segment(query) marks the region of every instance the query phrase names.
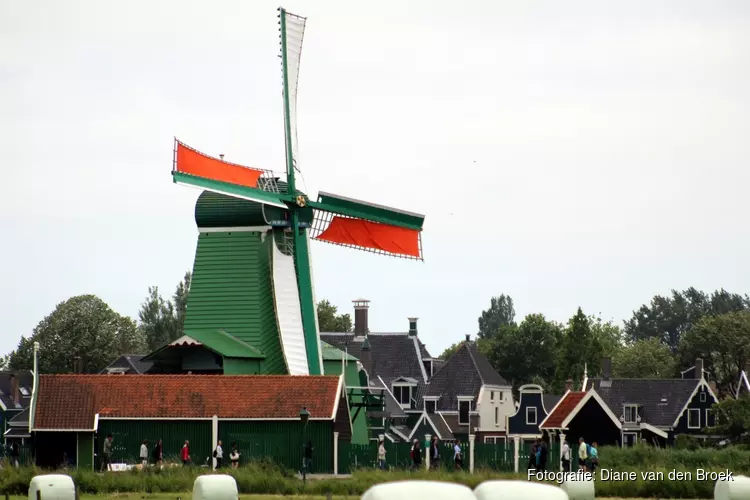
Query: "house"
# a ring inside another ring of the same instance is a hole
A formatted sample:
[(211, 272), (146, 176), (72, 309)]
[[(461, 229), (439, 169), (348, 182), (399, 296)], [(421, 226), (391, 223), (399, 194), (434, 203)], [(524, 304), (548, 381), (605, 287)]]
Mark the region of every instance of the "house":
[(377, 403), (369, 407), (367, 413), (371, 439), (377, 439), (381, 435), (392, 442), (411, 440), (416, 427), (422, 423), (424, 410), (422, 397), (431, 378), (441, 364), (439, 360), (433, 358), (419, 338), (417, 326), (418, 318), (408, 318), (409, 330), (405, 332), (370, 332), (368, 323), (369, 301), (365, 299), (354, 300), (354, 333), (340, 333), (324, 332), (320, 334), (321, 340), (357, 358), (361, 377), (361, 388), (382, 401), (379, 408)]
[[(529, 384), (519, 387), (519, 398), (515, 413), (507, 416), (506, 430), (509, 439), (518, 438), (525, 442), (532, 441), (543, 437), (543, 433), (540, 427), (541, 422), (547, 417), (548, 411), (556, 406), (562, 396), (546, 395), (540, 385)], [(568, 380), (566, 387), (566, 392), (572, 388), (573, 380)]]
[(584, 378), (583, 391), (568, 391), (540, 426), (542, 431), (567, 437), (568, 442), (575, 442), (581, 436), (588, 442), (595, 441), (601, 445), (613, 445), (630, 446), (642, 440), (663, 446), (673, 443), (676, 435), (689, 434), (699, 437), (705, 437), (703, 429), (715, 425), (715, 418), (711, 407), (718, 399), (703, 375), (702, 360), (697, 360), (694, 373), (701, 374), (701, 378), (687, 379), (618, 379), (611, 376), (611, 359), (605, 358), (602, 362), (602, 378), (594, 379)]
[(143, 361), (146, 356), (144, 355), (128, 354), (126, 355), (122, 355), (101, 371), (102, 374), (144, 374), (149, 372), (153, 365), (153, 362)]
[[(315, 448), (313, 470), (329, 473), (333, 471), (334, 452), (340, 440), (351, 440), (352, 430), (342, 376), (305, 376), (129, 375), (116, 376), (68, 374), (39, 376), (37, 393), (30, 412), (36, 464), (40, 467), (57, 467), (64, 463), (90, 470), (98, 466), (95, 459), (107, 435), (113, 434), (113, 461), (136, 463), (141, 443), (145, 438), (151, 447), (159, 440), (163, 440), (165, 461), (175, 461), (185, 440), (189, 440), (192, 458), (198, 466), (208, 459), (218, 439), (228, 446), (236, 441), (244, 459), (266, 457), (287, 468), (298, 468), (300, 449), (305, 439), (311, 439)], [(303, 407), (310, 414), (306, 425), (300, 418)]]
[(22, 371), (18, 372), (2, 371), (0, 374), (0, 422), (5, 442), (9, 439), (19, 439), (23, 440), (29, 437), (27, 428), (25, 431), (18, 424), (23, 421), (18, 419), (11, 429), (11, 421), (18, 418), (30, 405), (33, 381), (33, 375), (31, 371)]
[(423, 396), (424, 410), (432, 422), (439, 421), (444, 422), (433, 427), (433, 434), (442, 435), (443, 427), (450, 430), (450, 435), (461, 441), (467, 442), (470, 434), (474, 434), (480, 442), (505, 442), (507, 434), (507, 418), (515, 412), (511, 386), (493, 367), (467, 335), (465, 340), (456, 351), (431, 378)]

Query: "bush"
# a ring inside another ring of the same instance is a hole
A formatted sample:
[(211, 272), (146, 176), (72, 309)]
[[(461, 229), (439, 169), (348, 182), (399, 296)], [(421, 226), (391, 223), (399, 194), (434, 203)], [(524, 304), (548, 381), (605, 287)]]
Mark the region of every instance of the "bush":
[[(720, 472), (728, 469), (736, 475), (750, 473), (750, 451), (737, 447), (692, 450), (666, 449), (639, 446), (631, 449), (604, 447), (600, 450), (600, 467), (621, 472), (632, 471), (638, 475), (635, 481), (596, 481), (596, 497), (712, 498), (714, 481), (698, 481), (694, 474), (697, 468)], [(465, 484), (472, 488), (489, 479), (528, 479), (526, 474), (499, 473), (491, 470), (478, 470), (474, 473), (439, 471), (385, 471), (362, 469), (355, 471), (351, 477), (308, 481), (306, 485), (289, 471), (267, 462), (251, 462), (238, 470), (227, 469), (223, 471), (235, 477), (241, 494), (293, 495), (298, 494), (323, 495), (329, 493), (336, 495), (360, 495), (374, 484), (398, 480), (427, 479)], [(182, 493), (190, 491), (197, 476), (211, 472), (206, 468), (192, 468), (177, 467), (161, 470), (133, 471), (101, 474), (90, 471), (68, 471), (82, 492), (89, 494), (109, 494), (117, 492), (164, 493)], [(13, 495), (27, 495), (30, 480), (35, 475), (50, 472), (29, 468), (15, 469), (7, 468), (0, 471), (0, 491)], [(692, 479), (683, 481), (669, 480), (669, 473), (675, 471), (692, 472)], [(642, 476), (643, 472), (662, 472), (664, 480), (648, 481)]]

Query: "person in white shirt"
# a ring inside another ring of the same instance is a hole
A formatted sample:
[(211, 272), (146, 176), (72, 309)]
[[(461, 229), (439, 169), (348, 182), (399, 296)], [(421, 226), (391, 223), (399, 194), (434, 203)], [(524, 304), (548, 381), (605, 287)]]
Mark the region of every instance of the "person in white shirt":
[(147, 446), (148, 442), (147, 440), (143, 440), (140, 449), (140, 457), (143, 468), (148, 467), (148, 450)]
[(579, 457), (579, 469), (586, 472), (586, 464), (588, 457), (587, 446), (585, 442), (583, 437), (579, 437), (579, 449), (578, 453)]
[(563, 442), (561, 460), (563, 472), (570, 472), (570, 459), (571, 459), (569, 443), (566, 441)]
[(454, 447), (454, 457), (455, 469), (457, 470), (461, 470), (462, 468), (462, 451), (460, 445), (460, 441), (456, 440)]
[(236, 442), (232, 444), (232, 448), (230, 454), (230, 458), (231, 464), (233, 469), (237, 469), (239, 466), (239, 462), (240, 454), (237, 448)]
[(378, 450), (378, 466), (380, 470), (385, 470), (386, 468), (386, 451), (383, 440), (382, 439), (379, 443)]
[(214, 457), (216, 461), (216, 465), (215, 468), (219, 470), (222, 466), (223, 456), (222, 442), (220, 439), (217, 444), (217, 446), (214, 452)]

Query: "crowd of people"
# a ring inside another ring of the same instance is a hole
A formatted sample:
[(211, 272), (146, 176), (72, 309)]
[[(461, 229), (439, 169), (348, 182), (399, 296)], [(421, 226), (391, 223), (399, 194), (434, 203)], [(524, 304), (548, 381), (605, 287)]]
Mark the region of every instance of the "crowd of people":
[[(149, 440), (143, 440), (140, 447), (139, 456), (142, 468), (146, 468), (153, 464), (161, 469), (164, 463), (164, 447), (161, 438), (149, 452)], [(112, 470), (112, 460), (114, 439), (112, 434), (108, 434), (104, 442), (102, 448), (101, 471)], [(189, 441), (185, 440), (180, 452), (180, 458), (183, 466), (189, 466), (193, 464)], [(212, 454), (215, 464), (215, 468), (219, 469), (224, 466), (224, 451), (222, 447), (222, 441), (218, 440), (217, 445)], [(239, 467), (240, 453), (236, 443), (232, 443), (231, 450), (229, 456), (231, 467), (235, 469)], [(206, 458), (206, 465), (210, 466), (211, 458)]]
[[(442, 450), (437, 437), (433, 436), (430, 443), (428, 451), (424, 451), (418, 439), (414, 439), (410, 450), (411, 468), (416, 469), (421, 468), (423, 461), (423, 457), (429, 456), (430, 469), (436, 469), (440, 467), (443, 460)], [(452, 450), (449, 454), (449, 460), (455, 470), (463, 470), (463, 451), (459, 440), (448, 442), (447, 447)], [(388, 469), (387, 459), (386, 457), (387, 453), (384, 440), (378, 441), (377, 464), (379, 469), (384, 470)], [(446, 446), (441, 447), (446, 449)]]

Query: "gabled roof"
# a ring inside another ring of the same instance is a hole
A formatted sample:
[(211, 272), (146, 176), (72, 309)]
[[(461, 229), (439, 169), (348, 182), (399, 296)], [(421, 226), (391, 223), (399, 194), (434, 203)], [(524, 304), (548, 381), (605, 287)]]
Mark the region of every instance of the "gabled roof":
[[(380, 377), (389, 388), (393, 380), (399, 377), (406, 377), (415, 379), (419, 382), (416, 396), (417, 404), (421, 405), (421, 397), (426, 381), (426, 373), (422, 360), (423, 354), (428, 354), (425, 347), (419, 340), (417, 336), (411, 336), (407, 333), (368, 333), (368, 339), (370, 346), (371, 370), (368, 374), (371, 380)], [(361, 352), (365, 336), (356, 336), (351, 333), (323, 333), (319, 335), (321, 340), (352, 355), (358, 359), (362, 359)]]
[(347, 353), (325, 342), (321, 341), (320, 344), (322, 357), (324, 361), (340, 361), (343, 360), (355, 362), (359, 360), (350, 353)]
[(558, 429), (563, 428), (563, 423), (587, 394), (582, 391), (578, 392), (568, 391), (561, 399), (554, 408), (548, 410), (549, 412), (546, 418), (541, 422), (540, 427), (542, 429)]
[(144, 361), (142, 360), (147, 356), (140, 354), (125, 354), (116, 359), (99, 373), (108, 373), (115, 372), (135, 374), (143, 374), (148, 372), (154, 364), (152, 362)]
[(509, 385), (494, 369), (484, 355), (480, 353), (475, 344), (471, 342), (464, 342), (459, 348), (444, 364), (432, 378), (425, 394), (427, 396), (441, 396), (437, 405), (438, 411), (450, 411), (457, 410), (457, 397), (462, 396), (470, 396), (477, 397), (482, 386), (487, 385), (505, 386)]
[(468, 434), (479, 426), (479, 415), (475, 414), (469, 414), (469, 425), (463, 424), (459, 424), (459, 415), (456, 413), (440, 413), (440, 415), (452, 434)]
[(163, 347), (146, 356), (142, 361), (150, 361), (158, 358), (159, 354), (173, 347), (196, 346), (204, 346), (210, 350), (224, 357), (229, 358), (264, 359), (265, 355), (259, 350), (234, 336), (226, 330), (220, 329), (216, 330), (186, 330), (185, 335)]
[(545, 411), (549, 412), (555, 407), (562, 397), (563, 396), (557, 395), (547, 394), (543, 394), (542, 399), (543, 406)]
[(683, 379), (610, 379), (608, 383), (602, 384), (602, 379), (589, 379), (587, 387), (595, 389), (613, 413), (619, 416), (625, 404), (637, 404), (643, 409), (640, 413), (642, 421), (657, 427), (671, 427), (684, 409), (698, 385), (706, 382), (699, 379)]
[(123, 375), (119, 376), (101, 375), (40, 375), (33, 430), (92, 430), (95, 426), (95, 416), (106, 418), (210, 419), (214, 415), (223, 418), (270, 420), (298, 420), (301, 408), (306, 407), (313, 420), (333, 420), (342, 394), (342, 376), (280, 376), (258, 375), (233, 376), (223, 375)]
[(735, 397), (739, 398), (743, 393), (750, 393), (750, 380), (748, 380), (748, 374), (744, 369), (740, 374), (739, 381)]

